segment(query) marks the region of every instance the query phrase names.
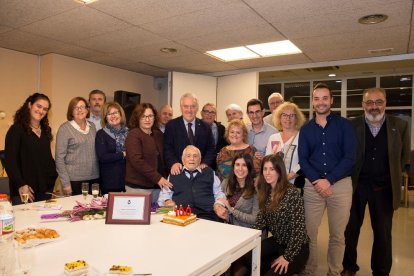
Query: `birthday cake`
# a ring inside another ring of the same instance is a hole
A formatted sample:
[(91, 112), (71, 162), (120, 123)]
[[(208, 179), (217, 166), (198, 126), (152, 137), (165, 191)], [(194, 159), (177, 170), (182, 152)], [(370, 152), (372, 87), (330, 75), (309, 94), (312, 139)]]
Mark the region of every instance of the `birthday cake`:
[(192, 223), (196, 221), (197, 217), (196, 215), (191, 212), (191, 208), (187, 207), (187, 211), (183, 211), (182, 208), (178, 209), (174, 208), (174, 210), (169, 212), (163, 216), (163, 222), (165, 223), (172, 224), (180, 226), (185, 226)]

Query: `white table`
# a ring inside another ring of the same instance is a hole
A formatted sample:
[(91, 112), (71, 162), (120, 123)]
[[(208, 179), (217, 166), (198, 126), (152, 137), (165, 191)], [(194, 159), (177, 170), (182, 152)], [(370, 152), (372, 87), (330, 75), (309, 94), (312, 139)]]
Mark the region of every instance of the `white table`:
[[(57, 241), (37, 246), (35, 250), (36, 258), (34, 267), (30, 275), (62, 275), (65, 262), (81, 259), (85, 260), (101, 275), (105, 275), (112, 264), (133, 266), (135, 273), (151, 273), (155, 275), (213, 275), (225, 269), (231, 263), (253, 249), (252, 275), (260, 275), (260, 231), (201, 219), (190, 225), (183, 227), (161, 223), (161, 215), (151, 215), (151, 225), (124, 225), (106, 224), (104, 220), (70, 222), (66, 221), (52, 222), (41, 222), (40, 215), (48, 212), (32, 210), (22, 211), (20, 206), (15, 206), (16, 224), (16, 229), (22, 229), (31, 225), (56, 229), (62, 237)], [(63, 209), (72, 209), (76, 200), (83, 201), (81, 196), (58, 199), (59, 204), (63, 205)]]

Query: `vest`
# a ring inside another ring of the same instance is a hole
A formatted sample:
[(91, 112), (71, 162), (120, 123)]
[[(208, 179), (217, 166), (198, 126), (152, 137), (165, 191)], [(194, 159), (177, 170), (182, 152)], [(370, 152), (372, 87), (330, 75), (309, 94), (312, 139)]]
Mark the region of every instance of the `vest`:
[(214, 171), (208, 167), (201, 171), (203, 172), (198, 172), (194, 178), (190, 180), (186, 175), (184, 171), (178, 175), (170, 175), (170, 181), (173, 185), (172, 192), (173, 190), (173, 195), (172, 199), (178, 206), (181, 205), (185, 208), (188, 204), (192, 209), (193, 213), (202, 218), (206, 216), (210, 219), (215, 216), (213, 208), (214, 202), (215, 202), (213, 190), (214, 178)]
[(363, 162), (359, 178), (359, 182), (371, 185), (373, 187), (382, 187), (389, 186), (391, 182), (389, 165), (388, 152), (388, 146), (387, 131), (386, 122), (384, 122), (379, 132), (376, 137), (373, 136), (367, 124), (365, 124), (365, 149), (364, 162)]

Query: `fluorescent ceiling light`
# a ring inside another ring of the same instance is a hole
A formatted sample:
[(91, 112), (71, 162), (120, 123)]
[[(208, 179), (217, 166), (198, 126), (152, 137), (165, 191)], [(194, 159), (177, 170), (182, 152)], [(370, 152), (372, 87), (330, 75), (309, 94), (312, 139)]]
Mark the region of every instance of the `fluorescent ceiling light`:
[(264, 43), (252, 45), (247, 45), (246, 47), (263, 57), (294, 54), (301, 53), (302, 51), (298, 48), (291, 42), (288, 40), (285, 40), (281, 41), (265, 43)]
[(336, 74), (332, 73), (328, 74), (328, 77), (336, 77)]
[(231, 61), (247, 59), (259, 58), (260, 56), (257, 54), (251, 51), (245, 47), (233, 47), (235, 48), (230, 48), (217, 50), (209, 51), (206, 52), (207, 54), (224, 61)]
[(79, 3), (84, 4), (86, 5), (96, 1), (99, 1), (97, 0), (74, 0), (74, 1)]

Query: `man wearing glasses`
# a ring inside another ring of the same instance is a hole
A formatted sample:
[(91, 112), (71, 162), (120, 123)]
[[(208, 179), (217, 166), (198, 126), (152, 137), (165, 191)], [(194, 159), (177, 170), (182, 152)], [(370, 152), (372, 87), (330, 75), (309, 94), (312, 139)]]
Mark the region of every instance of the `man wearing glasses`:
[(350, 218), (345, 233), (345, 240), (346, 246), (343, 262), (344, 270), (341, 275), (355, 275), (359, 268), (357, 264), (357, 246), (360, 230), (363, 223), (366, 205), (368, 205), (374, 238), (371, 256), (371, 267), (373, 275), (389, 275), (392, 263), (392, 240), (391, 235), (393, 214), (400, 204), (402, 171), (409, 168), (409, 130), (407, 122), (399, 118), (385, 114), (386, 102), (386, 93), (384, 89), (378, 88), (372, 88), (364, 90), (362, 106), (365, 114), (354, 119), (352, 123), (357, 135), (357, 159), (352, 176), (354, 190)]
[(201, 120), (195, 117), (199, 109), (198, 101), (195, 95), (191, 93), (185, 93), (180, 100), (180, 109), (182, 114), (183, 115), (172, 120), (167, 123), (164, 135), (164, 157), (166, 164), (172, 175), (176, 175), (180, 173), (182, 169), (181, 157), (184, 149), (187, 145), (194, 145), (200, 150), (202, 158), (200, 168), (203, 169), (208, 166), (210, 167), (214, 166), (216, 156), (214, 140), (210, 126), (209, 126)]
[(216, 121), (216, 106), (212, 103), (208, 103), (203, 106), (201, 113), (202, 120), (208, 125), (211, 127), (214, 140), (216, 148), (216, 153), (218, 153), (221, 149), (222, 148), (227, 145), (227, 143), (224, 137), (225, 129), (225, 128), (221, 123)]
[(263, 120), (270, 125), (276, 128), (272, 120), (273, 111), (284, 102), (284, 98), (283, 97), (280, 93), (276, 92), (273, 92), (268, 98), (268, 104), (270, 112), (270, 114), (264, 117)]
[(266, 147), (270, 136), (278, 131), (275, 128), (268, 124), (263, 121), (263, 117), (265, 112), (262, 101), (258, 99), (250, 99), (247, 104), (247, 113), (251, 123), (246, 126), (248, 131), (248, 143), (254, 146), (257, 150), (255, 154), (256, 158), (260, 159), (264, 157), (266, 151)]

